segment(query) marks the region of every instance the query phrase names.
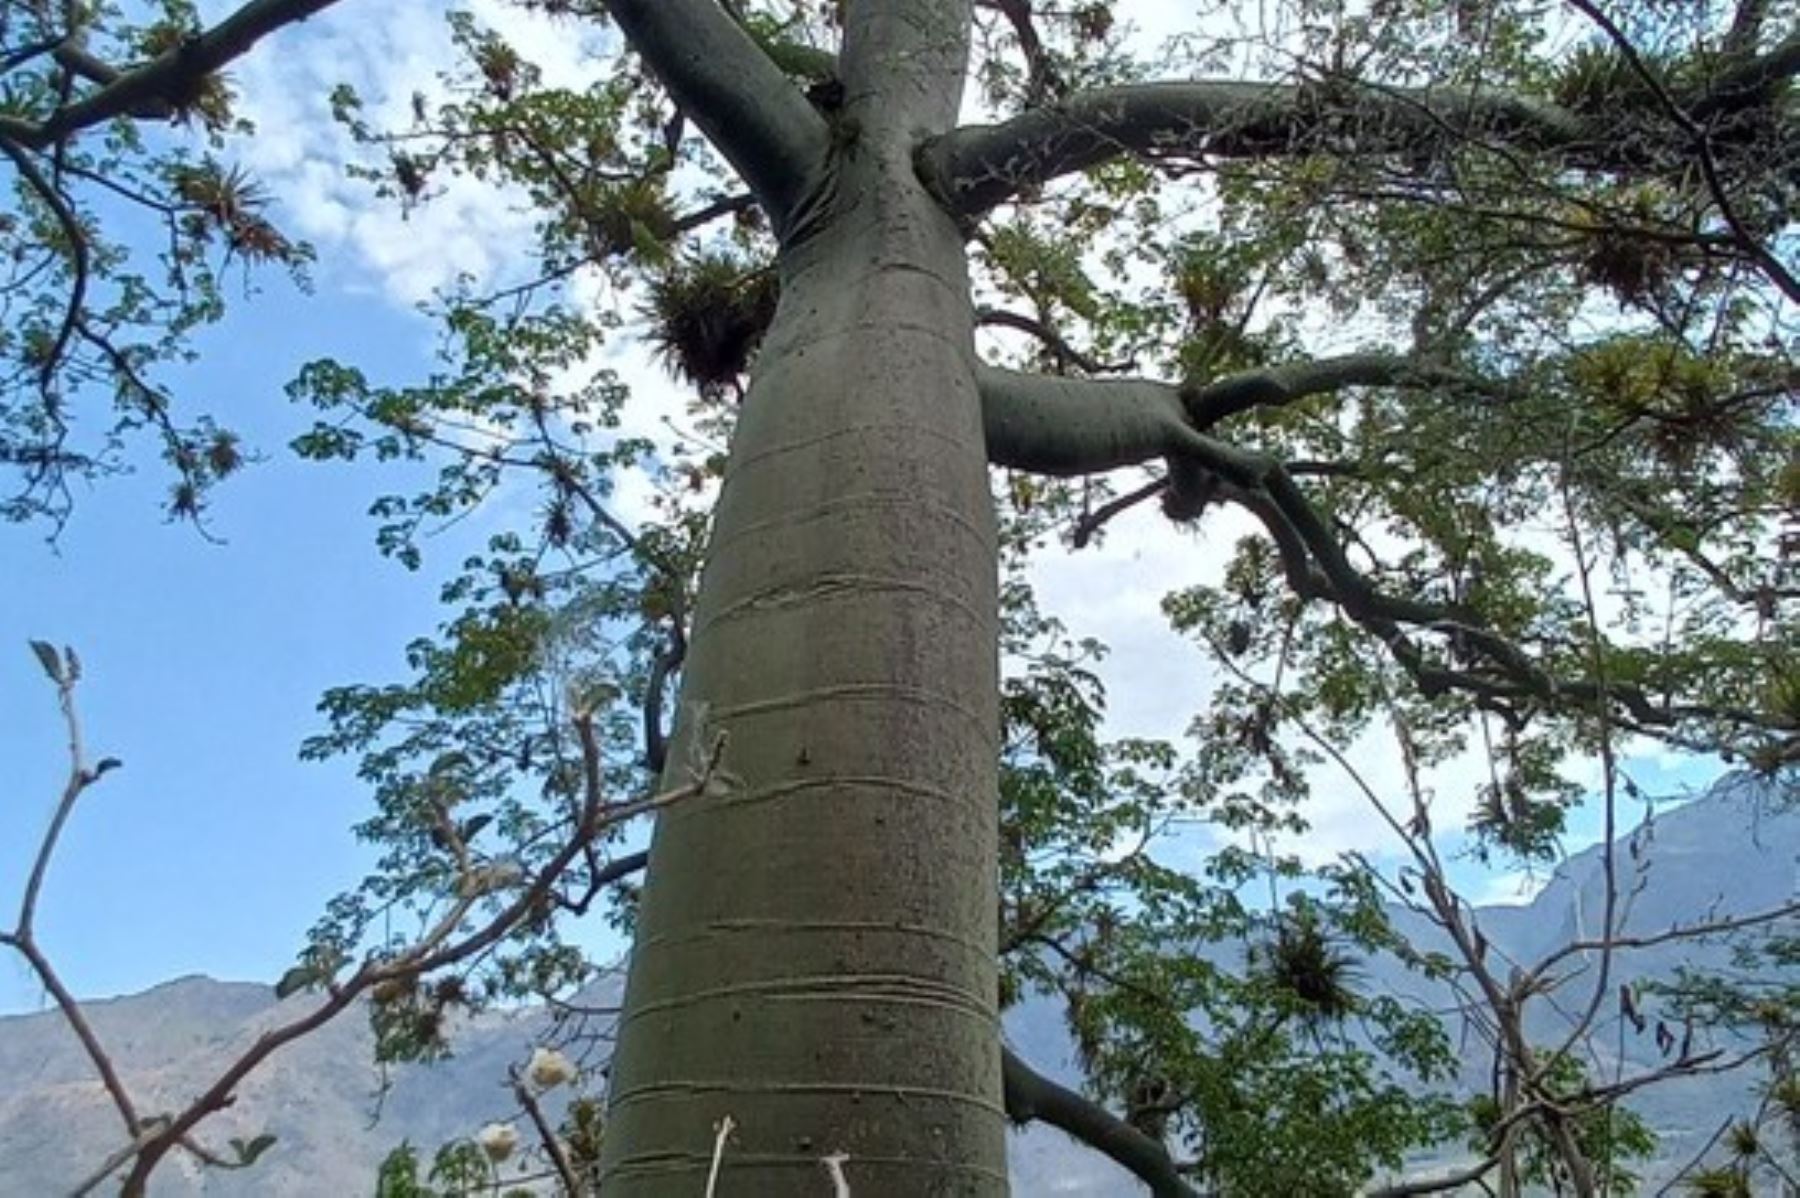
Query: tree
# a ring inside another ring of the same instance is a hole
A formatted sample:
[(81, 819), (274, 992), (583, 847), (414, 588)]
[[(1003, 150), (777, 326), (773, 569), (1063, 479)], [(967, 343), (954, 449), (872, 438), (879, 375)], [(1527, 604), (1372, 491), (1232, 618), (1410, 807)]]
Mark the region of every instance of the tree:
[[(1784, 6), (1601, 8), (1293, 0), (1249, 33), (1207, 23), (1148, 64), (1134, 57), (1110, 6), (920, 0), (748, 5), (722, 0), (537, 0), (522, 7), (600, 34), (617, 67), (584, 91), (550, 88), (497, 31), (457, 18), (470, 69), (396, 130), (334, 96), (380, 190), (411, 205), (453, 171), (499, 178), (539, 207), (537, 277), (444, 297), (450, 368), (425, 387), (381, 388), (341, 363), (310, 366), (293, 390), (332, 413), (299, 447), (313, 456), (448, 454), (435, 487), (382, 501), (384, 547), (408, 560), (418, 528), (472, 507), (505, 470), (533, 470), (546, 488), (541, 528), (497, 540), (450, 597), (467, 610), (415, 654), (414, 686), (334, 693), (319, 751), (362, 750), (383, 807), (368, 833), (395, 846), (380, 901), (429, 903), (460, 876), (429, 841), (433, 755), (471, 756), (456, 804), (487, 805), (525, 860), (582, 781), (552, 697), (520, 706), (550, 654), (618, 746), (641, 705), (647, 760), (666, 790), (704, 790), (660, 815), (641, 899), (602, 1152), (607, 1194), (692, 1193), (714, 1168), (776, 1193), (839, 1178), (858, 1195), (1003, 1192), (1006, 1112), (1052, 1118), (1182, 1193), (1158, 1115), (1185, 1122), (1200, 1176), (1229, 1181), (1253, 1154), (1244, 1120), (1276, 1097), (1302, 1107), (1283, 1128), (1443, 1130), (1347, 1050), (1302, 1078), (1295, 1001), (1330, 1016), (1338, 935), (1377, 940), (1363, 874), (1331, 874), (1332, 896), (1251, 917), (1232, 887), (1281, 863), (1225, 853), (1211, 888), (1113, 842), (1197, 809), (1257, 830), (1291, 827), (1317, 737), (1339, 747), (1384, 722), (1420, 770), (1486, 736), (1494, 769), (1475, 820), (1487, 846), (1532, 857), (1550, 853), (1572, 790), (1559, 772), (1572, 754), (1598, 757), (1611, 794), (1622, 737), (1727, 753), (1773, 774), (1800, 762), (1794, 322), (1792, 79), (1800, 50)], [(144, 370), (219, 306), (207, 254), (305, 264), (248, 179), (131, 123), (171, 115), (225, 138), (230, 110), (217, 73), (262, 36), (332, 5), (254, 0), (209, 29), (173, 0), (149, 23), (105, 7), (6, 6), (10, 98), (0, 132), (19, 190), (4, 456), (22, 472), (16, 515), (60, 514), (66, 478), (110, 458), (71, 447), (70, 396), (98, 381), (120, 402), (115, 432), (149, 426), (175, 471), (174, 511), (199, 517), (208, 486), (238, 465), (233, 437), (205, 420), (183, 426)], [(1179, 766), (1164, 746), (1098, 744), (1080, 661), (1015, 582), (1022, 555), (1057, 530), (1079, 543), (1151, 496), (1181, 524), (1237, 513), (1243, 534), (1209, 581), (1169, 600), (1171, 619), (1240, 672), (1200, 718), (1198, 752)], [(608, 331), (559, 289), (580, 272), (642, 288), (668, 360), (693, 381), (728, 452), (662, 463), (694, 488), (671, 494), (665, 526), (634, 531), (605, 508), (609, 475), (645, 459), (645, 445), (592, 435), (618, 418), (616, 379), (561, 385)], [(1140, 1116), (1136, 1127), (1056, 1092), (999, 1049), (996, 1004), (1019, 985), (1062, 988), (1100, 1088)], [(1565, 1052), (1509, 1047), (1513, 1091), (1588, 1194), (1596, 1183), (1568, 1117)], [(150, 282), (100, 239), (96, 195), (167, 223), (166, 278)], [(1174, 950), (1226, 925), (1266, 932), (1265, 966), (1227, 984)], [(368, 932), (368, 902), (334, 910), (319, 940), (347, 948)], [(1324, 1189), (1345, 1188), (1400, 1148), (1387, 1143), (1334, 1165)], [(627, 562), (599, 580), (544, 570), (546, 552)], [(1385, 1025), (1428, 1074), (1435, 1051), (1390, 1010)], [(1043, 666), (1002, 686), (1001, 639)], [(1217, 1051), (1198, 1055), (1190, 1013), (1211, 1003)], [(1123, 494), (1095, 478), (1141, 466), (1153, 477)], [(991, 122), (958, 124), (970, 79)], [(663, 692), (678, 675), (681, 695), (664, 745)], [(693, 505), (721, 475), (709, 528)]]

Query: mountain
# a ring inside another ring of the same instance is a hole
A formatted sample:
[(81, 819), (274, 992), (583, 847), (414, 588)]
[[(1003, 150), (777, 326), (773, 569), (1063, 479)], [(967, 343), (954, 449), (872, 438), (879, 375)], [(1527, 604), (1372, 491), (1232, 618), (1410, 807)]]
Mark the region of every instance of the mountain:
[[(394, 1066), (384, 1081), (371, 1065), (371, 1036), (365, 1019), (344, 1018), (277, 1053), (239, 1089), (237, 1102), (204, 1125), (209, 1143), (272, 1131), (278, 1142), (251, 1171), (200, 1170), (182, 1156), (169, 1158), (151, 1191), (156, 1198), (351, 1195), (369, 1193), (377, 1161), (403, 1138), (428, 1151), (510, 1111), (504, 1084), (507, 1066), (524, 1060), (551, 1028), (551, 1013), (537, 1008), (470, 1017), (454, 1029), (455, 1057), (434, 1066)], [(1753, 911), (1794, 899), (1800, 846), (1800, 804), (1772, 802), (1769, 791), (1733, 776), (1696, 801), (1663, 812), (1634, 834), (1636, 850), (1616, 854), (1627, 932), (1651, 932), (1706, 916)], [(122, 1142), (122, 1127), (72, 1034), (54, 1011), (0, 1019), (0, 1198), (30, 1198), (65, 1193)], [(88, 1017), (144, 1111), (173, 1109), (263, 1031), (307, 1008), (306, 995), (277, 1003), (269, 986), (185, 977), (132, 996), (90, 1003)], [(1595, 848), (1569, 858), (1530, 904), (1478, 912), (1494, 951), (1525, 962), (1597, 924), (1605, 891), (1601, 855)], [(1052, 1129), (1036, 1126), (1015, 1134), (1012, 1146), (1014, 1189), (1020, 1194), (1121, 1198), (1143, 1192), (1126, 1173)], [(1750, 1105), (1747, 1075), (1687, 1079), (1642, 1091), (1632, 1103), (1662, 1134), (1662, 1173), (1692, 1155), (1727, 1115)], [(1059, 1009), (1040, 997), (1007, 1012), (1007, 1037), (1024, 1058), (1049, 1075), (1073, 1085), (1078, 1075)], [(1624, 982), (1668, 977), (1678, 964), (1727, 972), (1733, 968), (1728, 945), (1691, 943), (1660, 946), (1619, 958), (1612, 976)], [(1446, 995), (1389, 960), (1363, 962), (1365, 987), (1446, 1008)], [(1627, 1035), (1599, 1052), (1622, 1050), (1627, 1069), (1654, 1066), (1660, 1059), (1652, 1036)], [(604, 1034), (619, 982), (608, 977), (577, 998)], [(1555, 1037), (1560, 1016), (1547, 1004), (1531, 1033), (1541, 1042)], [(1393, 915), (1427, 947), (1434, 931), (1407, 912)], [(1480, 1054), (1472, 1052), (1468, 1086), (1482, 1084)]]
[[(1652, 803), (1652, 817), (1621, 832), (1613, 859), (1620, 926), (1624, 936), (1653, 936), (1666, 930), (1779, 908), (1800, 897), (1800, 793), (1730, 774), (1700, 798), (1676, 807)], [(1640, 1034), (1619, 1017), (1618, 987), (1671, 979), (1679, 968), (1722, 977), (1742, 976), (1730, 939), (1674, 940), (1612, 955), (1607, 989), (1584, 1056), (1589, 1075), (1600, 1081), (1640, 1074), (1666, 1064), (1652, 1024)], [(1529, 904), (1479, 909), (1478, 922), (1498, 959), (1530, 965), (1570, 941), (1593, 938), (1604, 924), (1605, 858), (1597, 845), (1564, 861)], [(1728, 1117), (1752, 1113), (1754, 1072), (1678, 1077), (1638, 1091), (1626, 1103), (1658, 1132), (1658, 1158), (1640, 1171), (1651, 1193), (1700, 1152)], [(1568, 956), (1553, 972), (1565, 980), (1551, 1001), (1538, 1000), (1531, 1008), (1526, 1031), (1534, 1044), (1561, 1044), (1586, 1008), (1600, 964), (1600, 953)], [(1448, 1010), (1455, 1003), (1448, 993), (1391, 961), (1366, 962), (1367, 985)], [(1411, 911), (1390, 910), (1392, 921), (1420, 949), (1448, 949), (1443, 935)], [(1471, 1037), (1462, 1084), (1470, 1092), (1486, 1088), (1491, 1059)], [(1749, 1044), (1732, 1039), (1694, 1046), (1740, 1052)], [(1654, 998), (1645, 1007), (1654, 1021)]]

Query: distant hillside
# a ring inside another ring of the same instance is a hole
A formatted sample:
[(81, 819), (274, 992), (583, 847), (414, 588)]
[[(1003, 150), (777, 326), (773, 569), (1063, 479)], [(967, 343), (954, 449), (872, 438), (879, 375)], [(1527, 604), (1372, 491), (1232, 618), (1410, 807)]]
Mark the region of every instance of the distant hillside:
[[(1616, 886), (1627, 936), (1776, 908), (1800, 896), (1800, 795), (1780, 794), (1743, 776), (1728, 776), (1704, 796), (1682, 806), (1663, 809), (1636, 836), (1638, 851), (1615, 852)], [(1570, 857), (1529, 905), (1480, 909), (1480, 926), (1498, 955), (1528, 965), (1570, 940), (1595, 937), (1601, 925), (1605, 890), (1601, 851), (1596, 847)], [(1657, 1182), (1692, 1159), (1729, 1115), (1752, 1110), (1751, 1077), (1740, 1073), (1677, 1079), (1641, 1090), (1627, 1102), (1659, 1133), (1659, 1160), (1644, 1176)], [(1669, 979), (1680, 966), (1726, 976), (1738, 972), (1730, 942), (1689, 940), (1614, 954), (1610, 985)], [(1591, 1076), (1610, 1079), (1622, 1060), (1625, 1077), (1665, 1064), (1650, 1032), (1620, 1036), (1616, 1003), (1607, 1002), (1600, 1023), (1607, 1033), (1590, 1037), (1588, 1064)], [(1561, 1043), (1585, 1004), (1598, 961), (1573, 958), (1560, 971), (1570, 978), (1555, 1003), (1537, 1002), (1527, 1029), (1536, 1043)], [(1367, 962), (1368, 984), (1447, 1008), (1451, 996), (1392, 962)], [(1411, 912), (1391, 911), (1395, 924), (1422, 948), (1444, 947), (1435, 930)], [(1486, 1087), (1489, 1058), (1472, 1047), (1463, 1081), (1469, 1090)], [(1636, 824), (1637, 809), (1631, 808), (1621, 823)]]
[[(381, 1104), (366, 1020), (345, 1018), (278, 1054), (241, 1089), (236, 1105), (205, 1125), (210, 1141), (273, 1131), (279, 1142), (253, 1171), (199, 1171), (172, 1157), (151, 1192), (158, 1198), (369, 1194), (376, 1162), (403, 1138), (430, 1149), (509, 1109), (502, 1085), (507, 1064), (522, 1061), (549, 1025), (545, 1011), (478, 1016), (456, 1031), (456, 1057), (437, 1066), (396, 1068)], [(1633, 895), (1627, 927), (1640, 932), (1714, 913), (1766, 908), (1799, 894), (1800, 808), (1777, 809), (1761, 791), (1729, 778), (1704, 798), (1659, 816), (1637, 857), (1620, 853), (1622, 892)], [(73, 1038), (56, 1014), (48, 1012), (0, 1020), (0, 1198), (35, 1198), (62, 1193), (120, 1144), (121, 1127)], [(301, 997), (277, 1004), (268, 986), (188, 977), (134, 996), (93, 1003), (87, 1010), (125, 1078), (148, 1110), (173, 1107), (204, 1085), (211, 1071), (268, 1026), (314, 1000)], [(1529, 906), (1483, 909), (1483, 926), (1498, 951), (1524, 960), (1592, 925), (1600, 909), (1599, 853), (1591, 850), (1571, 858)], [(1015, 1137), (1011, 1162), (1017, 1194), (1118, 1198), (1143, 1192), (1127, 1174), (1051, 1129), (1033, 1128)], [(1645, 1092), (1635, 1104), (1661, 1131), (1670, 1161), (1692, 1154), (1728, 1112), (1747, 1105), (1746, 1078), (1692, 1079)], [(1071, 1083), (1076, 1076), (1060, 1013), (1050, 1001), (1032, 1000), (1007, 1013), (1007, 1037), (1038, 1069)], [(1729, 970), (1728, 949), (1693, 945), (1655, 949), (1625, 960), (1623, 980), (1667, 976), (1679, 962)], [(1445, 998), (1390, 962), (1365, 962), (1366, 985), (1445, 1006)], [(1654, 1044), (1628, 1037), (1625, 1059), (1639, 1065), (1655, 1062)], [(599, 1008), (616, 998), (616, 978), (592, 989), (584, 1001)]]

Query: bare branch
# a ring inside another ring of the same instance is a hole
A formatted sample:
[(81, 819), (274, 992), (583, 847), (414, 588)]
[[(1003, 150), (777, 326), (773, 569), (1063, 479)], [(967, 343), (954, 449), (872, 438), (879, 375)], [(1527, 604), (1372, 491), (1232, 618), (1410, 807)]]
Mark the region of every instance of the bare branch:
[(980, 326), (1009, 328), (1026, 333), (1041, 342), (1062, 367), (1072, 366), (1088, 374), (1116, 373), (1134, 368), (1134, 362), (1105, 363), (1075, 348), (1058, 332), (1043, 321), (1021, 313), (988, 307), (976, 309), (976, 324)]
[(1155, 479), (1139, 488), (1113, 499), (1092, 512), (1085, 515), (1077, 522), (1072, 537), (1073, 546), (1078, 549), (1085, 548), (1095, 534), (1110, 521), (1131, 508), (1167, 490), (1170, 484), (1169, 479), (1165, 477)]
[(513, 1091), (529, 1118), (564, 1188), (566, 1198), (577, 1198), (587, 1192), (571, 1162), (564, 1146), (546, 1117), (539, 1102), (525, 1082), (516, 1065), (509, 1069), (509, 1077)]
[(1166, 1147), (1094, 1102), (1034, 1071), (1008, 1047), (1002, 1046), (1002, 1057), (1005, 1110), (1014, 1122), (1042, 1121), (1058, 1128), (1128, 1169), (1149, 1187), (1154, 1198), (1199, 1198), (1199, 1194), (1179, 1172)]
[(1528, 981), (1541, 982), (1555, 965), (1571, 956), (1610, 947), (1614, 951), (1639, 950), (1667, 943), (1708, 938), (1780, 921), (1787, 918), (1800, 917), (1800, 900), (1741, 916), (1717, 919), (1691, 925), (1672, 927), (1653, 934), (1631, 936), (1609, 935), (1602, 939), (1575, 939), (1555, 949), (1534, 965), (1528, 974)]
[[(557, 884), (602, 829), (703, 792), (717, 772), (727, 743), (722, 733), (687, 784), (634, 801), (607, 803), (593, 774), (565, 842), (543, 866), (517, 882), (517, 894), (473, 929), (464, 932), (465, 922), (478, 903), (494, 892), (491, 886), (464, 885), (447, 911), (413, 945), (392, 956), (367, 959), (346, 982), (326, 985), (327, 998), (305, 1014), (265, 1031), (177, 1115), (151, 1120), (140, 1117), (130, 1094), (79, 1005), (33, 938), (35, 911), (60, 834), (79, 796), (119, 763), (109, 758), (88, 767), (72, 694), (81, 669), (75, 654), (35, 642), (33, 647), (57, 687), (69, 735), (69, 776), (28, 877), (16, 928), (0, 932), (0, 946), (19, 952), (50, 995), (80, 1043), (126, 1125), (129, 1141), (81, 1184), (76, 1193), (88, 1193), (130, 1162), (120, 1193), (129, 1196), (142, 1195), (155, 1168), (170, 1151), (180, 1147), (211, 1163), (226, 1163), (193, 1140), (192, 1131), (208, 1116), (232, 1104), (237, 1087), (275, 1051), (325, 1025), (382, 982), (418, 977), (465, 960), (495, 945), (552, 896)], [(645, 866), (646, 855), (640, 852), (595, 868), (589, 879), (590, 893)], [(457, 851), (465, 883), (473, 872), (452, 831), (451, 848)]]
[(1026, 63), (1028, 80), (1026, 98), (1027, 104), (1040, 105), (1062, 94), (1066, 86), (1049, 55), (1035, 24), (1035, 15), (1031, 0), (979, 0), (981, 6), (991, 8), (1001, 13), (1011, 25)]
[(80, 676), (79, 662), (72, 650), (65, 649), (60, 659), (50, 645), (37, 641), (32, 647), (55, 682), (67, 736), (68, 750), (67, 779), (28, 875), (16, 924), (10, 932), (0, 932), (0, 946), (9, 947), (20, 954), (52, 998), (106, 1088), (130, 1135), (137, 1137), (142, 1125), (134, 1104), (113, 1063), (76, 1000), (35, 940), (35, 916), (42, 889), (63, 830), (82, 794), (120, 763), (108, 757), (92, 767), (88, 766), (79, 717), (74, 704), (74, 690)]

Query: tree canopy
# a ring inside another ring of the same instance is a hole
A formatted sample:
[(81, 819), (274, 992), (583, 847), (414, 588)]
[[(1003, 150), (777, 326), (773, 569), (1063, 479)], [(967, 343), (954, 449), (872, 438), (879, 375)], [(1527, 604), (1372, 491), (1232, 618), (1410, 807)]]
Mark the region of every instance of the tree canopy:
[[(866, 1024), (906, 1005), (897, 1059), (940, 1017), (968, 1067), (929, 1091), (901, 1059), (868, 1086), (944, 1104), (945, 1192), (992, 1192), (999, 1114), (1054, 1123), (1132, 1168), (1158, 1193), (1347, 1193), (1419, 1146), (1469, 1140), (1479, 1175), (1621, 1190), (1638, 1138), (1573, 1050), (1618, 988), (1611, 888), (1592, 977), (1565, 983), (1583, 1028), (1561, 1046), (1528, 1044), (1521, 1009), (1553, 989), (1551, 965), (1490, 962), (1468, 903), (1445, 889), (1444, 845), (1527, 863), (1555, 859), (1579, 763), (1599, 761), (1609, 841), (1630, 746), (1655, 742), (1790, 781), (1800, 762), (1800, 456), (1796, 353), (1799, 27), (1791, 4), (1283, 0), (1202, 5), (1179, 37), (1147, 38), (1125, 4), (979, 0), (517, 0), (518, 20), (551, 21), (590, 56), (582, 86), (553, 85), (514, 45), (498, 5), (449, 12), (460, 61), (433, 91), (379, 105), (345, 86), (322, 98), (354, 140), (372, 202), (428, 207), (446, 180), (482, 180), (533, 214), (526, 276), (466, 279), (432, 303), (444, 350), (430, 378), (385, 383), (345, 360), (310, 363), (288, 388), (319, 420), (293, 447), (305, 457), (426, 462), (429, 484), (376, 500), (380, 551), (417, 566), (423, 533), (480, 508), (504, 477), (538, 487), (536, 518), (497, 535), (444, 592), (445, 622), (410, 646), (411, 678), (331, 691), (306, 755), (355, 755), (377, 806), (359, 832), (384, 851), (379, 873), (332, 905), (287, 983), (372, 999), (385, 1055), (439, 1052), (448, 1009), (571, 989), (593, 968), (564, 938), (571, 919), (647, 920), (623, 1027), (711, 1028), (731, 1059), (670, 1057), (625, 1034), (604, 1150), (619, 1192), (665, 1193), (713, 1169), (812, 1168), (867, 1129), (799, 1102), (850, 1084), (825, 1065), (765, 1101), (795, 1103), (737, 1152), (699, 1136), (760, 1057), (713, 1027), (748, 989), (799, 984), (763, 970), (797, 928), (844, 924), (804, 969), (808, 985), (854, 991)], [(0, 355), (0, 451), (15, 521), (69, 519), (72, 481), (159, 454), (175, 515), (201, 523), (245, 458), (234, 432), (157, 381), (197, 328), (225, 316), (225, 274), (242, 264), (304, 273), (313, 251), (281, 230), (281, 200), (236, 166), (231, 64), (308, 17), (355, 22), (358, 0), (253, 0), (211, 22), (190, 2), (0, 5), (0, 149), (12, 165)], [(1184, 742), (1110, 737), (1094, 642), (1038, 606), (1033, 557), (1079, 550), (1155, 500), (1193, 577), (1163, 608), (1215, 673)], [(1472, 1108), (1446, 1089), (1457, 1061), (1437, 1017), (1357, 986), (1356, 959), (1382, 951), (1464, 984), (1496, 1064), (1494, 1092)], [(1306, 869), (1292, 851), (1317, 787), (1359, 785), (1401, 857)], [(991, 1043), (994, 1012), (1032, 993), (1059, 997), (1089, 1085), (1074, 1095)], [(683, 435), (659, 442), (619, 432), (630, 383), (601, 354), (636, 337), (693, 390)], [(1667, 1003), (1757, 1032), (1779, 1093), (1792, 1031), (1744, 996), (1687, 991)], [(382, 941), (395, 910), (480, 929), (464, 954)], [(896, 876), (850, 918), (794, 861)], [(1384, 902), (1415, 903), (1456, 948), (1448, 957), (1409, 946), (1383, 915)], [(641, 912), (626, 816), (662, 811)], [(679, 944), (725, 924), (748, 939), (697, 975)], [(1374, 745), (1404, 761), (1401, 793), (1366, 787), (1352, 758)], [(1434, 778), (1474, 757), (1487, 775), (1471, 794), (1433, 799)], [(1219, 830), (1203, 872), (1168, 850), (1196, 822)], [(765, 842), (719, 831), (754, 802), (769, 812)], [(913, 1156), (867, 1192), (924, 1193)], [(615, 496), (626, 479), (649, 479), (653, 500), (626, 518)], [(600, 1167), (598, 1149), (556, 1169), (570, 1189)], [(777, 817), (814, 788), (838, 805)], [(712, 1015), (669, 1012), (736, 986)], [(794, 1035), (795, 1060), (844, 1050)], [(884, 920), (910, 947), (869, 947)], [(1195, 946), (1248, 945), (1228, 964)]]

